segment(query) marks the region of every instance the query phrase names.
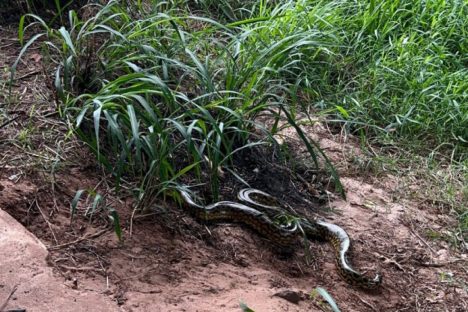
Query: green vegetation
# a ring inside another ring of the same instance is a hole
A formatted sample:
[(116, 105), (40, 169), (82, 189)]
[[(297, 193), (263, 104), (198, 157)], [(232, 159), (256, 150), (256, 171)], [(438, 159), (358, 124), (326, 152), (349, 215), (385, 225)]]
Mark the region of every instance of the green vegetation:
[(322, 49), (321, 54), (308, 53), (287, 56), (295, 65), (295, 75), (309, 96), (309, 105), (319, 108), (334, 108), (340, 119), (354, 129), (361, 129), (363, 133), (376, 135), (384, 142), (406, 142), (431, 150), (444, 147), (460, 159), (466, 156), (468, 137), (468, 104), (466, 100), (468, 87), (468, 22), (466, 18), (468, 6), (464, 1), (431, 1), (323, 1), (291, 1), (268, 12), (268, 16), (278, 16), (252, 27), (254, 34), (250, 36), (252, 45), (269, 45), (290, 36), (305, 38), (309, 41), (303, 49), (308, 49), (315, 44)]
[[(20, 24), (20, 40), (29, 27), (40, 24), (45, 32), (35, 36), (28, 43), (47, 38), (44, 46), (51, 61), (57, 65), (55, 84), (61, 101), (60, 112), (69, 119), (82, 139), (88, 143), (100, 161), (119, 179), (125, 174), (141, 177), (140, 197), (162, 190), (188, 173), (202, 181), (209, 180), (215, 199), (219, 188), (219, 167), (232, 167), (234, 153), (258, 144), (275, 144), (273, 137), (280, 127), (283, 116), (304, 141), (316, 166), (325, 163), (336, 180), (336, 173), (316, 144), (305, 137), (296, 122), (297, 113), (327, 115), (328, 120), (381, 145), (399, 146), (422, 155), (442, 155), (466, 169), (468, 145), (468, 69), (468, 5), (464, 0), (366, 1), (306, 1), (149, 1), (111, 1), (105, 6), (88, 6), (92, 18), (83, 20), (73, 11), (66, 15), (68, 27), (53, 29), (37, 15), (26, 16), (34, 25)], [(273, 127), (266, 129), (256, 118), (267, 113), (274, 119)], [(460, 209), (461, 223), (468, 227), (466, 210)]]
[[(303, 41), (293, 42), (294, 37), (265, 47), (261, 50), (249, 44), (250, 36), (245, 37), (242, 28), (224, 26), (211, 19), (192, 16), (179, 17), (179, 10), (163, 4), (155, 7), (154, 12), (145, 18), (112, 1), (89, 20), (81, 21), (73, 11), (69, 16), (70, 32), (63, 27), (58, 30), (50, 29), (38, 16), (33, 17), (48, 31), (31, 38), (30, 43), (46, 34), (51, 40), (47, 42), (51, 58), (58, 63), (56, 85), (62, 104), (63, 113), (73, 119), (77, 132), (91, 147), (100, 161), (119, 178), (122, 174), (144, 176), (140, 196), (149, 190), (159, 189), (192, 170), (200, 181), (205, 178), (203, 172), (207, 172), (215, 199), (219, 188), (218, 176), (220, 166), (230, 166), (234, 152), (262, 143), (261, 138), (250, 142), (257, 129), (261, 129), (270, 140), (277, 129), (265, 129), (255, 121), (260, 113), (270, 112), (278, 125), (280, 111), (284, 114), (291, 125), (298, 130), (316, 163), (321, 151), (308, 141), (295, 122), (294, 98), (297, 87), (289, 77), (289, 62), (285, 50), (302, 52)], [(21, 40), (25, 29), (20, 28)], [(86, 127), (93, 124), (93, 131)]]

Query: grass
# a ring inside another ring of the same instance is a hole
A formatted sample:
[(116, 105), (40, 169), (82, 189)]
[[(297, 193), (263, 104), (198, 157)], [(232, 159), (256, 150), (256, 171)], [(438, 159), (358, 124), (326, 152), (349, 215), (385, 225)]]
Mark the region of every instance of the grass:
[[(257, 49), (246, 44), (241, 28), (224, 26), (211, 19), (194, 16), (181, 16), (178, 8), (169, 8), (165, 5), (156, 5), (152, 13), (146, 16), (135, 16), (117, 1), (112, 1), (89, 20), (81, 21), (73, 11), (69, 16), (69, 29), (62, 27), (57, 30), (50, 28), (39, 16), (29, 15), (47, 31), (33, 37), (24, 47), (43, 36), (48, 38), (46, 45), (52, 62), (58, 63), (55, 84), (62, 104), (61, 113), (71, 119), (79, 136), (88, 143), (100, 162), (108, 168), (118, 180), (124, 175), (142, 176), (139, 198), (154, 191), (159, 191), (190, 172), (200, 181), (208, 179), (214, 198), (218, 197), (219, 183), (219, 169), (223, 166), (232, 167), (233, 153), (259, 144), (274, 143), (273, 136), (277, 129), (266, 129), (255, 120), (259, 114), (269, 113), (279, 122), (280, 114), (286, 115), (290, 125), (296, 129), (306, 145), (317, 167), (318, 156), (322, 155), (336, 181), (336, 185), (340, 186), (336, 173), (318, 147), (305, 136), (295, 122), (293, 106), (288, 104), (294, 85), (281, 76), (287, 69), (287, 58), (281, 55), (285, 49), (298, 50), (302, 44), (287, 40), (280, 44), (273, 44), (260, 51), (264, 57), (258, 58), (242, 48)], [(32, 26), (20, 27), (21, 41), (27, 28)], [(257, 130), (263, 131), (263, 137), (256, 134)]]
[[(315, 114), (325, 114), (328, 120), (360, 136), (363, 142), (371, 142), (383, 147), (394, 146), (462, 168), (459, 182), (466, 179), (468, 136), (468, 79), (467, 60), (468, 5), (463, 0), (376, 1), (283, 0), (279, 1), (160, 1), (135, 1), (132, 7), (122, 1), (111, 1), (105, 6), (89, 6), (91, 18), (83, 20), (73, 11), (64, 16), (66, 27), (52, 28), (38, 16), (29, 14), (28, 19), (45, 31), (28, 41), (43, 40), (46, 55), (56, 67), (55, 87), (61, 100), (60, 113), (69, 120), (80, 137), (91, 147), (97, 158), (118, 180), (124, 175), (140, 177), (139, 198), (158, 192), (189, 175), (199, 181), (208, 181), (216, 199), (220, 183), (218, 174), (221, 167), (233, 168), (233, 154), (261, 143), (276, 146), (273, 136), (279, 129), (279, 122), (283, 117), (303, 140), (315, 166), (326, 165), (337, 182), (338, 178), (333, 167), (317, 145), (305, 136), (296, 121), (298, 114)], [(466, 208), (455, 204), (464, 232), (468, 228)], [(267, 129), (256, 118), (267, 113), (275, 120), (274, 126)], [(21, 20), (20, 40), (32, 26)]]
[[(446, 232), (435, 232), (428, 229), (426, 237), (437, 239), (443, 239), (461, 250), (466, 249), (468, 238), (468, 207), (466, 203), (468, 202), (468, 166), (464, 163), (447, 163), (442, 165), (437, 161), (428, 157), (419, 157), (409, 154), (403, 155), (403, 152), (399, 159), (395, 159), (399, 169), (394, 173), (399, 179), (399, 188), (394, 190), (397, 198), (405, 197), (436, 210), (441, 214), (451, 215), (459, 222), (452, 227), (448, 226)], [(417, 185), (417, 190), (409, 191), (413, 187)]]
[[(272, 9), (267, 15), (275, 17), (252, 27), (251, 44), (257, 46), (270, 44), (291, 36), (314, 35), (302, 49), (308, 51), (302, 55), (289, 53), (288, 58), (294, 66), (291, 74), (296, 81), (300, 79), (301, 86), (308, 95), (308, 104), (320, 109), (332, 109), (336, 117), (349, 129), (366, 136), (376, 137), (384, 143), (412, 145), (416, 143), (416, 148), (423, 148), (429, 153), (434, 149), (442, 149), (453, 154), (457, 160), (466, 159), (468, 136), (468, 104), (466, 100), (468, 87), (467, 54), (468, 50), (467, 39), (468, 23), (465, 17), (468, 12), (468, 5), (463, 1), (418, 1), (414, 2), (384, 1), (377, 4), (373, 1), (283, 1), (283, 5)], [(319, 48), (317, 52), (311, 49), (315, 45)]]

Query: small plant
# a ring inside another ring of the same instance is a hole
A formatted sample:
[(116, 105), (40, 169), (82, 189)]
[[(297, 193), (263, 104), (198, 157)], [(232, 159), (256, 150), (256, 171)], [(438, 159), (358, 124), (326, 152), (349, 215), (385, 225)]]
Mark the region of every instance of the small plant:
[(26, 146), (30, 146), (31, 142), (30, 139), (31, 129), (27, 128), (23, 128), (25, 129), (20, 130), (17, 136), (17, 139), (21, 145)]
[(86, 206), (82, 211), (83, 216), (89, 219), (89, 222), (91, 222), (94, 215), (101, 211), (101, 212), (106, 213), (113, 225), (114, 231), (119, 240), (122, 241), (122, 231), (120, 223), (120, 219), (118, 214), (116, 210), (106, 204), (105, 198), (93, 190), (84, 191), (86, 190), (78, 190), (70, 204), (70, 224), (74, 221), (75, 217), (79, 210), (78, 206), (81, 199), (84, 194), (88, 192), (88, 199), (84, 201), (87, 202), (92, 198), (92, 203)]

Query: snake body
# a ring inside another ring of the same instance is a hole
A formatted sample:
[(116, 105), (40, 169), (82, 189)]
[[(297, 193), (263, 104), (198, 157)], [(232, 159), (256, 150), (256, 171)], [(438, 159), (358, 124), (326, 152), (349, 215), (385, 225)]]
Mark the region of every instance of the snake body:
[[(330, 242), (334, 248), (337, 267), (340, 274), (349, 284), (366, 289), (374, 289), (379, 287), (382, 282), (382, 278), (379, 273), (372, 279), (353, 269), (348, 262), (348, 253), (350, 249), (351, 242), (347, 232), (337, 225), (318, 220), (297, 219), (295, 223), (284, 225), (279, 225), (273, 221), (276, 215), (284, 214), (284, 210), (278, 206), (274, 198), (269, 194), (256, 189), (249, 188), (241, 190), (238, 194), (238, 199), (246, 203), (259, 209), (256, 209), (240, 203), (228, 201), (221, 201), (205, 206), (196, 203), (186, 189), (178, 189), (186, 205), (185, 206), (194, 217), (205, 222), (210, 222), (229, 221), (242, 223), (247, 225), (276, 244), (283, 246), (291, 246), (295, 244), (300, 236), (305, 237), (308, 239), (322, 239)], [(262, 202), (256, 199), (252, 199), (252, 196), (263, 198)]]
[(287, 229), (276, 224), (264, 213), (258, 210), (239, 203), (227, 201), (221, 201), (207, 206), (203, 206), (195, 202), (186, 190), (180, 190), (182, 197), (187, 205), (186, 206), (194, 217), (200, 220), (207, 222), (232, 221), (244, 223), (264, 236), (267, 237), (277, 244), (285, 246), (294, 244), (296, 240), (296, 228)]

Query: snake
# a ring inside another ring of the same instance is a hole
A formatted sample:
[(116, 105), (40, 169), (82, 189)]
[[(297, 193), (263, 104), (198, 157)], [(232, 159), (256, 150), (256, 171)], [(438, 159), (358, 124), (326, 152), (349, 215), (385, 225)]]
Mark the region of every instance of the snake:
[[(365, 289), (378, 289), (382, 283), (382, 275), (378, 272), (373, 279), (355, 269), (349, 264), (348, 256), (351, 246), (351, 240), (346, 231), (337, 225), (320, 220), (311, 220), (304, 218), (292, 218), (293, 222), (282, 223), (274, 222), (281, 216), (286, 216), (284, 209), (280, 208), (275, 198), (269, 194), (258, 189), (246, 188), (239, 191), (238, 199), (244, 203), (229, 201), (221, 201), (206, 205), (199, 204), (194, 200), (186, 187), (177, 188), (183, 200), (185, 208), (197, 219), (203, 222), (219, 222), (224, 221), (241, 223), (246, 225), (278, 246), (288, 247), (293, 246), (301, 238), (326, 240), (333, 246), (336, 264), (339, 274), (348, 284)], [(251, 197), (259, 197), (269, 202), (267, 204)]]

